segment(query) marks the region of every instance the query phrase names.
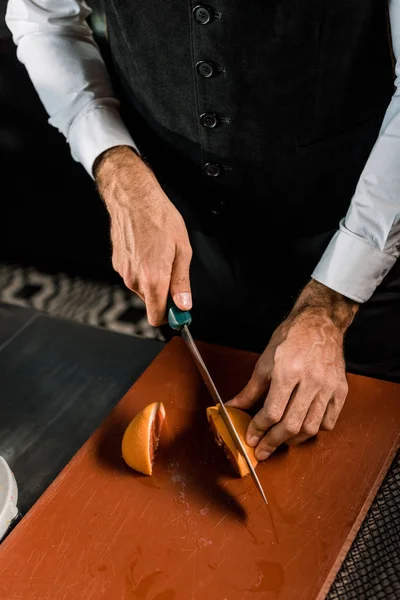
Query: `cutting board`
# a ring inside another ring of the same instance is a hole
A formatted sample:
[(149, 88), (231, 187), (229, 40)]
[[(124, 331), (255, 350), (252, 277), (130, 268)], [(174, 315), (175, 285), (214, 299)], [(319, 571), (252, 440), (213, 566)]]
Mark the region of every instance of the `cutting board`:
[[(0, 600), (308, 600), (323, 599), (379, 486), (399, 444), (400, 414), (400, 385), (349, 375), (350, 393), (336, 428), (299, 447), (280, 451), (257, 469), (270, 503), (268, 511), (250, 478), (237, 479), (209, 431), (204, 411), (211, 400), (181, 339), (175, 339), (166, 347), (0, 547)], [(120, 445), (124, 429), (139, 410), (152, 401), (165, 402), (167, 419), (153, 477), (140, 476), (125, 466), (121, 458)], [(201, 344), (201, 351), (225, 400), (237, 393), (248, 379), (256, 361), (256, 355)]]

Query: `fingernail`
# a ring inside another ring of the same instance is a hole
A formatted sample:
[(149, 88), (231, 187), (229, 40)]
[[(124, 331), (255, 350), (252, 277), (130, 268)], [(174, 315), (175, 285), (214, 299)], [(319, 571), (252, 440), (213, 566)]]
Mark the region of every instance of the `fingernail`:
[(268, 458), (269, 454), (267, 451), (263, 450), (256, 452), (256, 458), (260, 461), (262, 461)]
[(191, 294), (186, 292), (176, 294), (174, 298), (175, 303), (179, 305), (181, 307), (188, 310), (192, 308), (192, 303)]
[(258, 444), (260, 438), (259, 438), (256, 436), (251, 436), (247, 438), (247, 442), (249, 446), (254, 447)]

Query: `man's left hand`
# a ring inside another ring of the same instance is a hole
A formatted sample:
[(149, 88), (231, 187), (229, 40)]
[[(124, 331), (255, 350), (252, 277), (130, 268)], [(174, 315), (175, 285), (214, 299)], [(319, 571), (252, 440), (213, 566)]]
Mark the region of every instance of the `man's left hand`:
[(343, 349), (344, 335), (357, 310), (357, 304), (323, 285), (312, 280), (303, 291), (289, 316), (275, 331), (266, 349), (258, 361), (250, 381), (240, 394), (227, 404), (246, 410), (266, 394), (264, 405), (251, 421), (247, 434), (247, 442), (256, 449), (256, 457), (260, 460), (266, 459), (282, 443), (293, 445), (300, 443), (317, 434), (320, 429), (331, 430), (335, 425), (347, 395), (348, 390)]

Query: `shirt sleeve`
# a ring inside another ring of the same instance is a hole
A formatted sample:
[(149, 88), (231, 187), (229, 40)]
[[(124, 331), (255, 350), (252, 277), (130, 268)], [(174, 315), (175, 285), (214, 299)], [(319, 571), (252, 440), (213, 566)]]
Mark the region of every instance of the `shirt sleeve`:
[(367, 301), (395, 263), (400, 254), (400, 0), (390, 0), (389, 5), (393, 47), (396, 60), (396, 71), (395, 92), (385, 115), (379, 135), (361, 176), (347, 214), (330, 243), (311, 277), (332, 289), (360, 303)]
[(105, 150), (118, 145), (127, 145), (138, 151), (135, 144), (119, 114), (119, 104), (113, 93), (109, 77), (105, 65), (86, 20), (91, 11), (83, 0), (9, 0), (6, 15), (6, 22), (18, 47), (17, 54), (18, 58), (25, 66), (40, 98), (49, 115), (49, 123), (56, 127), (67, 139), (74, 159), (81, 162), (91, 176), (95, 159)]

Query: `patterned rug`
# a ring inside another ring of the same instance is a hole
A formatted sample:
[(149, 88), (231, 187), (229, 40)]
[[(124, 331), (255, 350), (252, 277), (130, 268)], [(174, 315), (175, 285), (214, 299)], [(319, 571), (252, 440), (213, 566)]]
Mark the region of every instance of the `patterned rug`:
[(101, 327), (120, 333), (142, 337), (157, 339), (163, 339), (159, 330), (149, 325), (142, 301), (122, 284), (110, 284), (92, 281), (59, 273), (53, 274), (42, 272), (32, 267), (24, 267), (0, 264), (0, 300), (13, 304), (30, 307), (43, 311), (53, 316), (72, 320), (89, 325)]

